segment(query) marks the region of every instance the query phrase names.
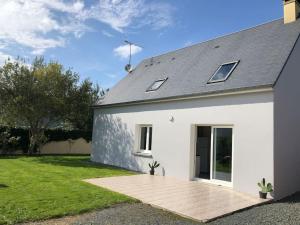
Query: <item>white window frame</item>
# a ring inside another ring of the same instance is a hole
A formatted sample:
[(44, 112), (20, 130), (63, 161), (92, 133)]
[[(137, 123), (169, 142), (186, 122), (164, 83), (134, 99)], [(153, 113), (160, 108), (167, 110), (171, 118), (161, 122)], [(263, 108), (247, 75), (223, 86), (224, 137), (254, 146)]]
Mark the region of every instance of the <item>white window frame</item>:
[[(207, 83), (209, 84), (212, 83), (222, 82), (226, 81), (235, 69), (239, 63), (241, 61), (237, 60), (239, 61), (234, 61), (222, 64), (223, 65), (220, 65), (216, 71), (211, 77)], [(216, 80), (213, 80), (214, 76), (216, 75), (223, 66), (229, 65), (230, 64), (234, 64), (234, 65), (227, 75), (226, 76), (225, 78)]]
[[(139, 131), (138, 148), (138, 153), (148, 154), (152, 154), (152, 150), (153, 146), (152, 144), (153, 136), (153, 126), (151, 125), (139, 125)], [(146, 149), (141, 149), (142, 132), (142, 128), (147, 128), (146, 139)], [(151, 150), (149, 150), (150, 138), (150, 128), (152, 128), (151, 146)]]

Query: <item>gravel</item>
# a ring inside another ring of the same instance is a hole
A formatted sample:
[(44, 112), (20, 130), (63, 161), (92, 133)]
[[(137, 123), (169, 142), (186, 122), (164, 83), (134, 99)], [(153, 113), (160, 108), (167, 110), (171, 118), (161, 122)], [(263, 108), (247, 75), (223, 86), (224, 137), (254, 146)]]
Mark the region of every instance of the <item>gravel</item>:
[[(80, 215), (45, 221), (33, 223), (30, 223), (30, 225), (78, 225), (203, 225), (203, 223), (198, 223), (194, 221), (183, 218), (159, 209), (157, 209), (145, 204), (139, 203), (135, 204), (123, 204), (99, 211), (97, 211)], [(300, 193), (280, 201), (256, 207), (243, 211), (218, 219), (206, 224), (211, 225), (300, 225)]]
[(138, 204), (128, 205), (123, 205), (114, 209), (108, 209), (101, 212), (96, 213), (90, 218), (88, 220), (82, 219), (72, 224), (75, 225), (99, 224), (104, 225), (119, 225), (124, 224), (129, 225), (162, 225), (160, 224), (169, 225), (197, 225), (198, 223), (180, 217), (162, 210), (157, 209), (152, 207), (148, 205), (143, 204)]
[(64, 218), (26, 224), (29, 225), (64, 225), (68, 224), (77, 225), (163, 225), (200, 225), (197, 222), (180, 217), (169, 212), (154, 208), (149, 205), (144, 204), (140, 203), (134, 204), (122, 204), (106, 209), (99, 211), (88, 213), (73, 217), (66, 217)]
[(219, 219), (208, 224), (213, 225), (261, 225), (300, 225), (300, 191), (299, 193), (290, 197), (284, 199), (280, 201), (256, 207)]

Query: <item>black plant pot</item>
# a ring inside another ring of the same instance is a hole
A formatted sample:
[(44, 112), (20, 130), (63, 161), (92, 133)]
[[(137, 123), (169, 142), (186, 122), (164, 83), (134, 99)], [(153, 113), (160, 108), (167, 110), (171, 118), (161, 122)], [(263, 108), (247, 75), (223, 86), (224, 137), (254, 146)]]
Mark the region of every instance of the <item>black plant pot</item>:
[(150, 175), (154, 175), (155, 172), (154, 169), (151, 169), (150, 171)]
[(265, 199), (267, 198), (267, 193), (264, 193), (260, 191), (259, 194), (260, 198)]

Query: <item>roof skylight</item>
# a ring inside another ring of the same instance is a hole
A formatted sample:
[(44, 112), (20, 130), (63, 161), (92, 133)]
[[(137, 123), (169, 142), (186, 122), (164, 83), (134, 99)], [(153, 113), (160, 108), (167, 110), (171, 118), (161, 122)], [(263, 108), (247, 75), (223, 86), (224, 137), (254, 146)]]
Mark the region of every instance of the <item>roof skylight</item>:
[(215, 73), (210, 79), (208, 82), (209, 83), (213, 83), (226, 81), (231, 74), (234, 70), (238, 64), (239, 62), (240, 61), (236, 61), (234, 62), (226, 63), (221, 65)]
[(157, 81), (153, 82), (149, 88), (147, 88), (146, 92), (155, 91), (159, 89), (168, 78), (164, 78), (166, 79), (155, 80)]

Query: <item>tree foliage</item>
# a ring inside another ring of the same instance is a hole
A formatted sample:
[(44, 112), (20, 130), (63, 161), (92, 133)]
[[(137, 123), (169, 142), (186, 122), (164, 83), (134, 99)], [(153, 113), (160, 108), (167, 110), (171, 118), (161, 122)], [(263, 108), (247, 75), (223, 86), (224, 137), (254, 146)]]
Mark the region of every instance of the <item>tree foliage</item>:
[(89, 107), (94, 104), (98, 99), (99, 87), (93, 85), (88, 79), (80, 82), (79, 75), (70, 69), (65, 70), (62, 65), (57, 62), (52, 62), (46, 63), (43, 57), (39, 57), (34, 60), (31, 65), (26, 65), (23, 60), (11, 61), (7, 61), (0, 69), (0, 110), (1, 115), (0, 122), (4, 123), (11, 126), (24, 126), (29, 128), (30, 140), (29, 153), (31, 153), (41, 144), (45, 141), (44, 130), (50, 127), (62, 127), (67, 126), (74, 129), (91, 129), (92, 125), (92, 109)]

